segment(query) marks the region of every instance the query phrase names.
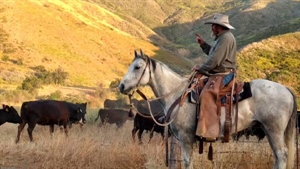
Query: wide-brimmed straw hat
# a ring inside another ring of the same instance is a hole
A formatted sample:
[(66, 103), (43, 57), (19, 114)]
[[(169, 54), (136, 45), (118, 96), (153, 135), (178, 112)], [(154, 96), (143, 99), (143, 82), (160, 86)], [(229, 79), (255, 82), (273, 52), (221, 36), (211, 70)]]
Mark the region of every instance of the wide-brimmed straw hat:
[(229, 29), (235, 29), (234, 27), (229, 24), (229, 20), (227, 15), (220, 14), (216, 13), (218, 14), (215, 14), (213, 18), (205, 22), (205, 24), (217, 24), (225, 27)]

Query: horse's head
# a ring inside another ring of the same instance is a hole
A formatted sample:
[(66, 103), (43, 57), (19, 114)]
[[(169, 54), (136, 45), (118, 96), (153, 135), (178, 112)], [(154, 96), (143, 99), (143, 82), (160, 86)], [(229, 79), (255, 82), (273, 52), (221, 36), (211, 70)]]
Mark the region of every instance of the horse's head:
[(119, 85), (119, 91), (123, 94), (131, 95), (140, 85), (144, 85), (148, 84), (151, 76), (150, 66), (150, 62), (151, 62), (150, 58), (141, 51), (143, 50), (140, 50), (140, 54), (139, 55), (137, 51), (133, 52), (135, 53), (135, 57), (129, 68), (127, 73), (124, 76)]

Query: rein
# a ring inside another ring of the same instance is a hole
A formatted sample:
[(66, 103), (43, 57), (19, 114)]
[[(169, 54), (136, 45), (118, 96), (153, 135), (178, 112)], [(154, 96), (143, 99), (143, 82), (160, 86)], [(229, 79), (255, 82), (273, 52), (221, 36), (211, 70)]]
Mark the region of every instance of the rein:
[[(132, 109), (138, 113), (140, 115), (145, 118), (151, 118), (153, 117), (148, 115), (146, 115), (138, 111), (138, 110), (134, 105), (132, 102), (131, 96), (133, 95), (129, 95), (130, 105), (131, 109)], [(164, 111), (162, 110), (156, 113), (154, 113), (156, 114), (152, 116), (155, 116), (156, 116)], [(147, 108), (151, 111), (151, 107), (150, 106), (150, 110), (149, 107)], [(147, 103), (149, 103), (148, 100), (146, 99), (144, 100), (147, 100)], [(147, 105), (148, 107), (148, 104)]]
[[(131, 95), (132, 97), (133, 93), (130, 95), (129, 94), (129, 98), (131, 106), (137, 113), (146, 118), (150, 118), (151, 117), (156, 124), (160, 126), (167, 126), (171, 124), (174, 120), (176, 116), (174, 116), (168, 123), (169, 118), (170, 118), (173, 111), (168, 111), (166, 117), (168, 118), (164, 121), (167, 123), (161, 123), (155, 120), (157, 119), (153, 118), (158, 114), (162, 112), (161, 111), (157, 113), (154, 115), (152, 112), (151, 106), (149, 101), (145, 95), (138, 89), (136, 89), (137, 93), (145, 100), (147, 101), (148, 108), (150, 115), (150, 116), (142, 114), (136, 109), (132, 103), (131, 99)], [(136, 86), (137, 87), (138, 87), (141, 80), (144, 74), (147, 67), (148, 65), (149, 67), (149, 71), (150, 75), (149, 80), (150, 82), (151, 76), (150, 61), (150, 59), (147, 55), (147, 64)], [(176, 92), (182, 85), (185, 81), (184, 81), (177, 87), (167, 94), (156, 98), (155, 100), (158, 100), (166, 97)], [(184, 91), (186, 91), (187, 90), (189, 85), (193, 82), (194, 76), (195, 76), (197, 72), (195, 70), (190, 76), (189, 81)], [(176, 105), (173, 104), (178, 104), (176, 100), (172, 105), (172, 109), (175, 108)], [(182, 96), (183, 95), (179, 96), (182, 97)], [(180, 105), (179, 109), (181, 107)]]

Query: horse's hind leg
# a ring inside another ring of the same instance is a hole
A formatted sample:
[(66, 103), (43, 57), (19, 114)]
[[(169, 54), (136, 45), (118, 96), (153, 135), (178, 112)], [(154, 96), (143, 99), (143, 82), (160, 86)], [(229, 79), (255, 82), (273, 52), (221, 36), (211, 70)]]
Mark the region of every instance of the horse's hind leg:
[[(289, 119), (287, 123), (281, 123), (278, 121), (273, 121), (272, 123), (266, 124), (264, 126), (265, 132), (268, 138), (268, 140), (273, 151), (275, 160), (273, 168), (276, 169), (283, 169), (287, 168), (289, 169), (294, 167), (294, 163), (295, 143), (295, 138), (296, 130), (295, 126), (296, 114), (296, 110), (294, 110), (294, 111)], [(282, 118), (280, 122), (284, 121)], [(275, 124), (282, 124), (280, 125), (273, 125)]]
[[(287, 146), (288, 150), (287, 163), (287, 169), (292, 168), (294, 167), (295, 155), (295, 149), (297, 149), (297, 146), (295, 146), (295, 140), (299, 138), (296, 138), (296, 127), (297, 112), (297, 108), (295, 107), (291, 117), (286, 128), (285, 133), (285, 142)], [(294, 104), (296, 105), (296, 101)]]
[(276, 131), (269, 131), (269, 133), (267, 128), (266, 132), (269, 143), (273, 151), (274, 157), (275, 159), (273, 169), (284, 169), (286, 168), (288, 152), (287, 146), (286, 146), (284, 137), (284, 133), (283, 131), (279, 131), (275, 132)]

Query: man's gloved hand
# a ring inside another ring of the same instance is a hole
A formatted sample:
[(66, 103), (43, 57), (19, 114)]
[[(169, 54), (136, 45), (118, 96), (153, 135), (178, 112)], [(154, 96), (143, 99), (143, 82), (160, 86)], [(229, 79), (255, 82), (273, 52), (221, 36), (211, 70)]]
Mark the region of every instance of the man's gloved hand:
[(190, 70), (195, 71), (199, 71), (200, 67), (200, 65), (196, 65)]
[(190, 70), (194, 71), (198, 71), (197, 72), (206, 76), (210, 76), (211, 74), (207, 71), (205, 71), (200, 68), (202, 66), (198, 65), (196, 65)]

